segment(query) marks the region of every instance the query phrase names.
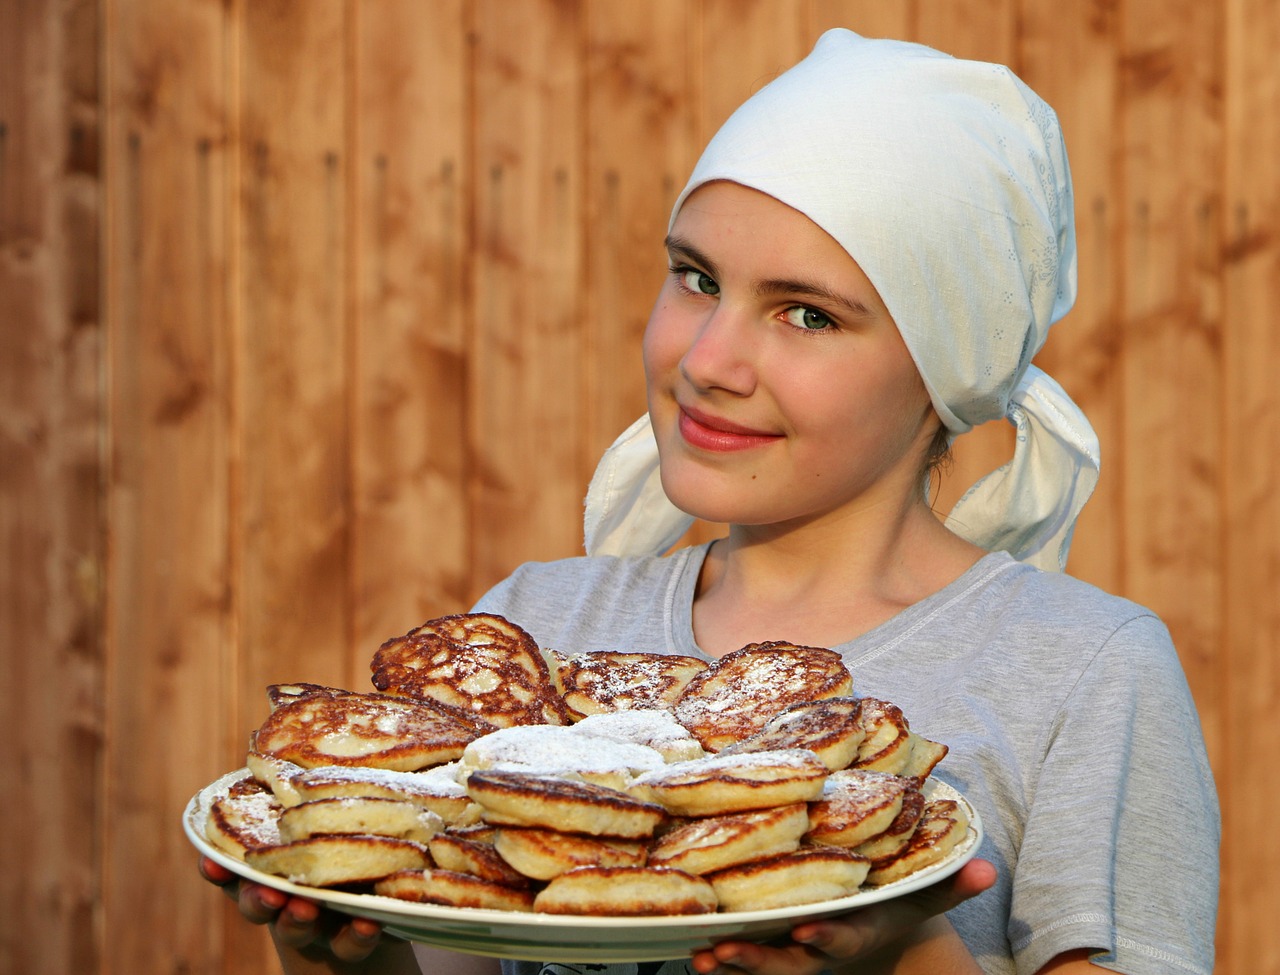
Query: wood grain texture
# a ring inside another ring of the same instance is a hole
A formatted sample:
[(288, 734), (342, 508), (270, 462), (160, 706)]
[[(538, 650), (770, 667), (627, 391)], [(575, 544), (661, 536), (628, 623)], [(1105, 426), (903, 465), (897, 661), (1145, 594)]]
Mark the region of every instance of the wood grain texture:
[(345, 653), (353, 629), (348, 567), (352, 518), (349, 397), (352, 377), (350, 301), (351, 241), (348, 204), (352, 164), (347, 142), (347, 97), (352, 88), (346, 34), (350, 27), (342, 0), (301, 4), (271, 0), (244, 5), (239, 49), (240, 189), (237, 215), (237, 423), (240, 428), (238, 476), (242, 665), (240, 686), (250, 705), (241, 712), (242, 726), (263, 715), (261, 701), (250, 696), (269, 682), (299, 680), (309, 672), (317, 682), (344, 685), (353, 681), (355, 666)]
[[(470, 526), (468, 479), (467, 399), (472, 373), (469, 360), (468, 215), (471, 189), (467, 73), (466, 4), (460, 1), (428, 4), (403, 0), (358, 7), (354, 116), (351, 121), (356, 190), (353, 240), (358, 299), (348, 402), (353, 439), (352, 582), (355, 648), (370, 656), (383, 640), (468, 603)], [(367, 684), (367, 673), (356, 672), (357, 687)]]
[(481, 579), (497, 581), (522, 561), (574, 554), (581, 546), (581, 498), (589, 462), (583, 437), (584, 307), (582, 280), (582, 128), (583, 66), (580, 60), (582, 23), (579, 5), (542, 0), (514, 5), (486, 0), (471, 5), (474, 18), (474, 249), (471, 272), (472, 305), (470, 360), (475, 374), (468, 393), (469, 437), (474, 461), (471, 484), (476, 539), (471, 565)]
[(1222, 101), (1220, 40), (1223, 26), (1220, 8), (1192, 3), (1169, 3), (1156, 10), (1139, 4), (1125, 10), (1120, 27), (1120, 61), (1123, 207), (1120, 306), (1123, 349), (1118, 379), (1124, 392), (1124, 432), (1118, 445), (1123, 479), (1121, 510), (1126, 540), (1123, 574), (1125, 593), (1159, 613), (1169, 626), (1202, 711), (1208, 745), (1215, 758), (1222, 756), (1219, 689), (1222, 616), (1221, 509), (1219, 504), (1222, 412), (1221, 215)]
[[(223, 732), (234, 709), (234, 676), (240, 658), (234, 637), (231, 510), (231, 357), (228, 339), (230, 166), (228, 148), (227, 35), (220, 5), (143, 2), (113, 7), (105, 20), (107, 97), (106, 311), (110, 341), (106, 441), (111, 470), (108, 485), (107, 751), (100, 838), (104, 877), (102, 930), (110, 933), (102, 955), (121, 970), (195, 967), (220, 956), (219, 913), (209, 909), (207, 886), (191, 874), (191, 850), (177, 827), (185, 801), (232, 756)], [(164, 939), (137, 918), (144, 903), (164, 918)]]
[[(576, 554), (581, 543), (581, 499), (600, 450), (645, 407), (639, 341), (665, 267), (661, 244), (671, 203), (707, 137), (743, 98), (795, 60), (831, 25), (932, 43), (960, 55), (1008, 62), (1059, 111), (1076, 181), (1080, 297), (1038, 359), (1087, 409), (1103, 443), (1103, 479), (1078, 528), (1070, 572), (1153, 607), (1169, 624), (1198, 702), (1220, 788), (1225, 827), (1218, 973), (1280, 973), (1280, 941), (1267, 909), (1280, 894), (1280, 848), (1255, 756), (1276, 751), (1280, 637), (1280, 405), (1274, 376), (1280, 312), (1280, 12), (1272, 0), (1119, 0), (1068, 5), (1044, 0), (651, 0), (308, 0), (0, 0), (0, 670), (8, 686), (0, 776), (37, 799), (0, 805), (0, 866), (13, 878), (0, 895), (0, 971), (271, 973), (277, 969), (265, 936), (197, 875), (177, 817), (194, 789), (238, 762), (274, 679), (366, 685), (373, 647), (434, 615), (461, 610), (521, 561)], [(995, 422), (962, 439), (940, 508), (1012, 452), (1009, 427)]]
[(1124, 419), (1119, 384), (1114, 380), (1123, 340), (1117, 313), (1120, 296), (1118, 217), (1122, 188), (1115, 177), (1119, 138), (1118, 83), (1119, 24), (1114, 7), (1084, 4), (1066, 11), (1052, 0), (1022, 4), (1015, 65), (1025, 80), (1055, 108), (1067, 140), (1075, 198), (1079, 290), (1075, 306), (1053, 330), (1036, 363), (1061, 383), (1086, 414), (1099, 438), (1104, 473), (1077, 526), (1068, 563), (1071, 573), (1110, 591), (1118, 590), (1122, 580), (1120, 508), (1124, 456), (1119, 448)]
[(1272, 3), (1243, 0), (1226, 5), (1224, 13), (1224, 138), (1222, 200), (1222, 458), (1217, 474), (1223, 522), (1217, 557), (1222, 570), (1222, 627), (1215, 650), (1222, 692), (1209, 719), (1221, 739), (1217, 766), (1224, 822), (1222, 907), (1219, 926), (1219, 969), (1223, 972), (1280, 972), (1280, 941), (1261, 904), (1276, 897), (1280, 849), (1267, 814), (1271, 801), (1265, 775), (1254, 774), (1247, 756), (1269, 754), (1280, 747), (1280, 633), (1280, 428), (1280, 384), (1276, 380), (1276, 363), (1280, 361), (1280, 183), (1274, 161), (1280, 157), (1280, 77), (1274, 53), (1280, 43), (1280, 15)]
[(102, 461), (99, 449), (103, 420), (102, 362), (104, 339), (98, 289), (101, 194), (98, 148), (97, 10), (90, 3), (32, 4), (0, 1), (0, 683), (4, 692), (0, 728), (7, 746), (0, 753), (0, 869), (7, 879), (0, 891), (0, 971), (97, 971), (105, 958), (94, 928), (102, 893), (103, 862), (96, 854), (95, 823), (100, 822), (104, 725), (105, 645), (103, 627)]
[[(692, 134), (694, 104), (689, 94), (693, 61), (689, 38), (695, 20), (691, 6), (681, 0), (664, 0), (643, 5), (606, 4), (587, 7), (585, 44), (587, 63), (584, 146), (586, 179), (585, 280), (590, 281), (585, 312), (587, 360), (587, 445), (594, 459), (647, 408), (639, 349), (650, 311), (666, 272), (664, 244), (671, 204), (693, 166), (698, 146)], [(636, 165), (637, 146), (644, 147), (644, 166)]]

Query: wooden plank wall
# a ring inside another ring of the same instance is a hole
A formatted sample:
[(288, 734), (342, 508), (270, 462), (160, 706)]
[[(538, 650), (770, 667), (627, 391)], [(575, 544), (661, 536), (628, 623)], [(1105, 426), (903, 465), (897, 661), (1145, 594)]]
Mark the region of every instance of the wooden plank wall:
[[(843, 25), (1011, 64), (1060, 111), (1073, 159), (1080, 235), (1082, 299), (1040, 358), (1091, 414), (1104, 446), (1104, 480), (1078, 531), (1071, 572), (1152, 606), (1170, 623), (1201, 709), (1223, 800), (1225, 835), (1219, 972), (1280, 973), (1280, 942), (1267, 907), (1280, 899), (1280, 836), (1271, 826), (1267, 756), (1279, 753), (1280, 497), (1276, 319), (1280, 319), (1280, 15), (1273, 0), (956, 0), (306, 0), (0, 0), (0, 642), (5, 690), (0, 768), (0, 970), (8, 972), (272, 972), (264, 939), (199, 879), (177, 821), (186, 798), (217, 773), (236, 766), (272, 680), (308, 680), (362, 686), (373, 648), (431, 615), (459, 610), (519, 562), (578, 551), (582, 494), (599, 450), (643, 408), (637, 344), (664, 268), (659, 244), (669, 205), (704, 139), (745, 95), (802, 55), (823, 27)], [(944, 501), (1004, 458), (1009, 434), (993, 426), (963, 443)]]

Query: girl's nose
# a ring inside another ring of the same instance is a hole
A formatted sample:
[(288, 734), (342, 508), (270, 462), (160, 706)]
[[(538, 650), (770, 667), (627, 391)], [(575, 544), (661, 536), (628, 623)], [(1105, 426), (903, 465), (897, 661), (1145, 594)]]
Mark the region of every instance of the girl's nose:
[(751, 395), (757, 381), (755, 336), (746, 315), (723, 301), (716, 304), (694, 333), (692, 342), (680, 361), (680, 370), (685, 379), (698, 391), (722, 390), (741, 396)]

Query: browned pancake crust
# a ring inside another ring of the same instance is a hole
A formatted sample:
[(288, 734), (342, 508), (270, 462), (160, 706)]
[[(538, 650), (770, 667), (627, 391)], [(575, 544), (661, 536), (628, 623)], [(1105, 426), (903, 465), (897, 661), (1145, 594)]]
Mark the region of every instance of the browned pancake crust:
[(455, 712), (436, 703), (376, 694), (337, 692), (330, 694), (305, 695), (275, 708), (254, 735), (254, 746), (257, 752), (307, 768), (329, 765), (351, 765), (410, 771), (459, 758), (466, 745), (481, 733), (472, 720), (463, 721)]
[(910, 758), (912, 748), (909, 724), (901, 709), (890, 702), (874, 698), (861, 698), (860, 703), (860, 719), (865, 735), (853, 767), (896, 773), (905, 768)]
[(247, 777), (234, 783), (225, 795), (218, 798), (211, 804), (206, 825), (206, 837), (217, 847), (225, 852), (242, 859), (249, 850), (259, 849), (281, 843), (279, 820), (283, 807), (272, 794), (251, 778)]
[(663, 833), (650, 847), (648, 863), (655, 866), (668, 866), (701, 875), (743, 863), (797, 849), (808, 825), (807, 807), (804, 802), (731, 815), (693, 819)]
[(932, 864), (940, 861), (966, 837), (968, 832), (968, 816), (958, 802), (947, 799), (937, 799), (926, 803), (923, 814), (904, 849), (896, 856), (884, 861), (874, 861), (866, 882), (872, 885), (882, 885), (900, 880)]
[(650, 916), (706, 914), (716, 911), (717, 901), (711, 886), (702, 878), (671, 868), (647, 867), (583, 867), (568, 871), (553, 879), (534, 900), (534, 910), (542, 913), (617, 916)]
[(515, 870), (500, 856), (491, 839), (476, 839), (446, 831), (433, 837), (428, 846), (437, 867), (441, 869), (474, 876), (496, 883), (519, 888), (528, 886), (527, 878)]
[(810, 829), (806, 839), (815, 844), (853, 847), (892, 828), (903, 808), (904, 799), (909, 790), (914, 790), (914, 781), (889, 774), (862, 770), (849, 769), (835, 772), (828, 780), (821, 798), (809, 806)]
[(861, 720), (861, 701), (851, 697), (837, 697), (791, 705), (771, 718), (759, 732), (744, 740), (728, 746), (721, 751), (725, 754), (792, 748), (804, 748), (814, 752), (833, 771), (845, 768), (854, 762), (866, 733)]
[(717, 755), (697, 760), (669, 765), (664, 769), (643, 775), (636, 780), (633, 791), (649, 798), (676, 816), (708, 816), (766, 808), (819, 799), (830, 770), (812, 753), (801, 748), (735, 755)]
[(851, 694), (853, 681), (839, 654), (827, 648), (806, 647), (781, 641), (751, 644), (725, 655), (689, 682), (676, 701), (675, 715), (709, 751), (716, 751), (758, 733), (773, 716), (795, 704)]
[(857, 892), (868, 872), (868, 861), (847, 849), (836, 847), (807, 847), (796, 851), (766, 858), (712, 873), (708, 877), (724, 911), (759, 910), (809, 903), (851, 895)]
[(636, 799), (622, 792), (601, 786), (518, 772), (494, 770), (471, 773), (467, 781), (468, 794), (483, 808), (482, 816), (486, 822), (503, 825), (541, 827), (588, 835), (639, 838), (651, 836), (667, 815), (661, 806)]
[(388, 876), (374, 885), (375, 894), (409, 901), (455, 907), (529, 912), (533, 907), (533, 894), (529, 889), (511, 887), (475, 876), (441, 869), (401, 871)]
[(910, 840), (921, 820), (926, 806), (925, 796), (913, 785), (904, 792), (901, 808), (889, 826), (879, 834), (868, 838), (858, 844), (854, 851), (871, 859), (873, 867), (884, 865), (903, 851)]
[(409, 840), (365, 835), (348, 836), (317, 836), (289, 843), (247, 851), (245, 859), (249, 866), (287, 878), (296, 883), (319, 887), (370, 883), (399, 870), (425, 868), (430, 862), (429, 853), (424, 845)]
[(319, 684), (303, 682), (285, 684), (270, 684), (266, 689), (269, 703), (272, 710), (302, 698), (320, 695), (331, 697), (343, 695), (350, 692), (341, 689)]
[(606, 839), (545, 829), (516, 827), (498, 829), (493, 847), (511, 866), (525, 876), (539, 880), (548, 880), (569, 870), (584, 866), (644, 866), (646, 858), (646, 850), (642, 842)]
[(689, 681), (708, 667), (707, 662), (689, 656), (611, 651), (597, 651), (568, 656), (557, 655), (556, 682), (571, 716), (576, 720), (589, 715), (627, 709), (673, 709), (676, 700)]
[(374, 687), (394, 694), (439, 701), (473, 714), (498, 727), (527, 724), (567, 724), (565, 707), (555, 690), (547, 663), (532, 636), (515, 624), (495, 614), (457, 614), (428, 621), (403, 636), (385, 642), (371, 660)]

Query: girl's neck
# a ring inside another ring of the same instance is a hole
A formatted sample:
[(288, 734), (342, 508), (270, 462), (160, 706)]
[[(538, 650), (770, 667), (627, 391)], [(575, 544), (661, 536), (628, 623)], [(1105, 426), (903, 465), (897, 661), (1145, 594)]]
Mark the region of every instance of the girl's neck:
[(923, 502), (911, 501), (894, 513), (862, 511), (802, 524), (766, 527), (732, 526), (728, 536), (713, 545), (704, 563), (693, 607), (694, 638), (705, 651), (717, 657), (748, 643), (773, 640), (827, 647), (853, 640), (954, 581), (986, 553), (949, 532)]

